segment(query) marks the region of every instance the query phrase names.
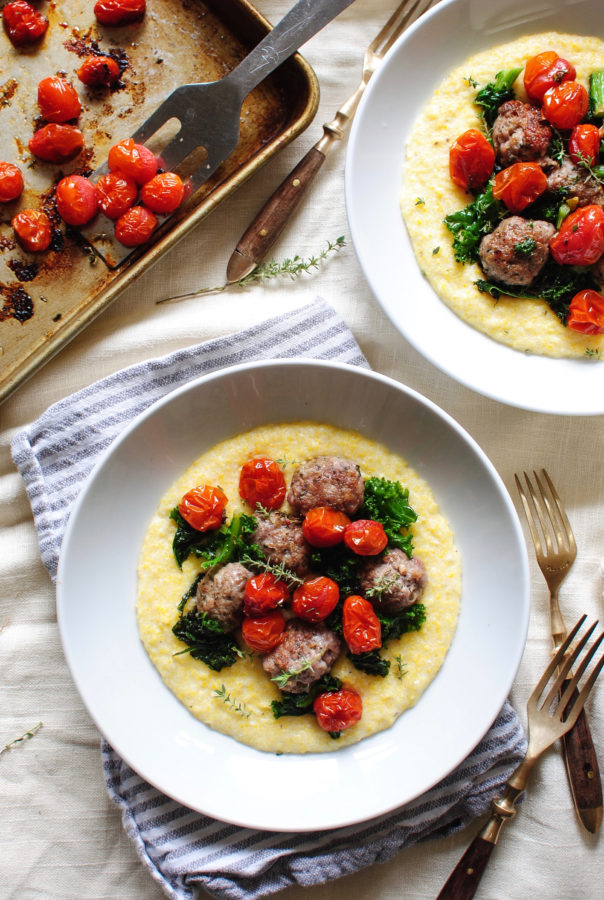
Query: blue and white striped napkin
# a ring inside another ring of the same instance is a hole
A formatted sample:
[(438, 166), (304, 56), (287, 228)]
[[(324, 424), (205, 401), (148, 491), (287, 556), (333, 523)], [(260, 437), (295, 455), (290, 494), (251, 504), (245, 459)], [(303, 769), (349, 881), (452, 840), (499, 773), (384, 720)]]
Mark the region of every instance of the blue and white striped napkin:
[[(391, 858), (403, 848), (423, 839), (443, 837), (456, 831), (487, 810), (491, 799), (501, 788), (524, 754), (526, 742), (518, 717), (507, 702), (486, 736), (458, 769), (416, 801), (383, 816), (358, 825), (308, 834), (260, 832), (216, 821), (184, 807), (150, 786), (122, 761), (105, 740), (102, 744), (102, 761), (108, 793), (122, 811), (123, 824), (139, 856), (152, 875), (172, 900), (191, 900), (197, 887), (226, 900), (254, 900), (291, 885), (313, 886)], [(51, 406), (37, 421), (14, 436), (12, 454), (26, 486), (38, 534), (42, 558), (53, 580), (56, 576), (61, 541), (72, 504), (100, 454), (134, 417), (173, 389), (194, 378), (234, 364), (262, 359), (296, 356), (333, 360), (369, 367), (348, 327), (327, 303), (318, 301), (240, 332), (122, 370)]]

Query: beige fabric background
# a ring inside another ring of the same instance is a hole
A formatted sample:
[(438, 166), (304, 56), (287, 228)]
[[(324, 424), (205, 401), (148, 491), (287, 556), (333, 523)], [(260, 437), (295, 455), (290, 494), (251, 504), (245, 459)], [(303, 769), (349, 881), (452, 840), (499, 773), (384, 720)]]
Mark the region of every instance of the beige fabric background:
[[(445, 408), (476, 438), (496, 466), (513, 496), (513, 471), (546, 465), (561, 492), (577, 535), (580, 553), (561, 595), (570, 622), (583, 610), (593, 616), (602, 613), (604, 536), (603, 418), (558, 417), (519, 411), (484, 398), (456, 384), (422, 359), (393, 329), (370, 294), (350, 244), (313, 276), (164, 306), (154, 304), (164, 296), (222, 282), (229, 253), (254, 212), (294, 164), (320, 136), (320, 124), (330, 118), (358, 80), (363, 50), (393, 9), (395, 0), (359, 0), (304, 48), (304, 54), (316, 70), (322, 90), (321, 108), (312, 127), (125, 293), (78, 338), (0, 408), (0, 731), (0, 747), (41, 720), (40, 733), (0, 757), (0, 897), (8, 899), (59, 898), (63, 900), (158, 900), (163, 894), (139, 863), (103, 786), (99, 753), (99, 736), (74, 688), (62, 654), (56, 621), (54, 590), (40, 560), (32, 518), (23, 485), (10, 459), (9, 444), (14, 433), (60, 398), (128, 364), (227, 333), (321, 295), (346, 319), (373, 368), (413, 387)], [(562, 761), (555, 747), (540, 764), (516, 821), (505, 832), (478, 893), (485, 900), (541, 898), (599, 898), (604, 874), (601, 840), (582, 831), (572, 812)], [(413, 848), (388, 863), (310, 891), (294, 888), (281, 893), (282, 900), (342, 900), (346, 897), (421, 900), (434, 897), (478, 826), (453, 839)], [(348, 232), (343, 195), (344, 147), (331, 154), (308, 200), (275, 249), (275, 257), (316, 254), (328, 241)], [(549, 652), (545, 585), (531, 555), (532, 606), (528, 644), (511, 697), (523, 716), (524, 702)], [(604, 690), (602, 686), (588, 709), (604, 769)], [(291, 6), (288, 0), (258, 0), (257, 6), (274, 22)]]

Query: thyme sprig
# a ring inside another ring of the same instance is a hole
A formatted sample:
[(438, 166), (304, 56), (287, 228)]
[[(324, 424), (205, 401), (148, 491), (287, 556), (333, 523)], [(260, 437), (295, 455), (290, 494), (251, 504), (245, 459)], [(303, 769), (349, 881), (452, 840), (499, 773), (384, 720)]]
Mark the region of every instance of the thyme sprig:
[(346, 236), (339, 236), (333, 241), (328, 241), (326, 247), (317, 254), (304, 259), (297, 254), (291, 258), (286, 258), (281, 261), (272, 260), (257, 267), (251, 272), (237, 281), (161, 299), (156, 301), (158, 305), (192, 298), (207, 294), (220, 293), (235, 287), (243, 288), (279, 277), (288, 277), (293, 281), (302, 274), (311, 274), (313, 270), (317, 270), (330, 254), (338, 252), (346, 246)]
[(272, 677), (271, 680), (281, 689), (293, 678), (305, 671), (312, 668), (313, 664), (320, 657), (316, 657), (312, 659), (304, 659), (298, 668), (283, 672), (280, 674)]
[(240, 559), (240, 563), (273, 575), (279, 580), (292, 584), (301, 585), (304, 579), (295, 574), (292, 570), (287, 568), (283, 563), (271, 563), (270, 560), (263, 560), (255, 558), (248, 554), (243, 554)]
[(248, 718), (251, 716), (251, 712), (247, 707), (245, 703), (242, 703), (234, 699), (227, 690), (223, 682), (220, 688), (214, 690), (214, 695), (234, 711), (244, 718)]
[(41, 721), (23, 734), (4, 745), (4, 747), (0, 748), (0, 756), (12, 749), (16, 745), (30, 739), (43, 727), (43, 723)]

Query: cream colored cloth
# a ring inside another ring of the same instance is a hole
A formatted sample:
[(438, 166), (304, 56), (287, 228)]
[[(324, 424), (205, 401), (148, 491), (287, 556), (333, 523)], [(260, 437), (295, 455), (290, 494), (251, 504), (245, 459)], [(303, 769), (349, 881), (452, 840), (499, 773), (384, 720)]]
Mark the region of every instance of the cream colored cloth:
[[(319, 78), (322, 94), (318, 117), (309, 129), (125, 293), (84, 332), (0, 408), (0, 629), (0, 747), (42, 720), (42, 730), (0, 757), (0, 896), (9, 900), (160, 900), (164, 895), (142, 866), (122, 828), (119, 813), (106, 796), (99, 759), (99, 735), (77, 695), (62, 655), (56, 621), (53, 587), (42, 563), (25, 488), (9, 456), (13, 434), (59, 399), (127, 365), (246, 327), (322, 295), (348, 323), (372, 367), (420, 391), (454, 416), (484, 448), (514, 497), (513, 472), (545, 465), (561, 492), (578, 539), (579, 556), (561, 592), (568, 621), (584, 611), (592, 616), (602, 614), (604, 538), (603, 418), (544, 416), (510, 408), (461, 387), (425, 361), (395, 332), (372, 296), (349, 244), (312, 276), (165, 306), (154, 305), (164, 296), (222, 282), (229, 254), (257, 208), (320, 135), (320, 124), (330, 118), (358, 80), (363, 49), (389, 15), (395, 0), (359, 0), (303, 49)], [(516, 821), (507, 826), (479, 889), (482, 900), (524, 900), (528, 897), (580, 900), (600, 898), (603, 872), (601, 840), (584, 833), (574, 816), (559, 751), (556, 747), (540, 762)], [(440, 842), (414, 846), (388, 862), (312, 890), (289, 888), (279, 895), (284, 900), (342, 900), (351, 897), (375, 900), (428, 900), (434, 898), (478, 826), (471, 826), (467, 832)], [(316, 254), (328, 241), (348, 232), (343, 195), (344, 147), (330, 155), (307, 201), (273, 251), (276, 257)], [(510, 696), (520, 712), (549, 651), (546, 589), (532, 556), (533, 603), (527, 648)], [(589, 706), (591, 726), (604, 769), (604, 691), (601, 686)], [(289, 0), (256, 0), (261, 11), (276, 22), (290, 5)]]

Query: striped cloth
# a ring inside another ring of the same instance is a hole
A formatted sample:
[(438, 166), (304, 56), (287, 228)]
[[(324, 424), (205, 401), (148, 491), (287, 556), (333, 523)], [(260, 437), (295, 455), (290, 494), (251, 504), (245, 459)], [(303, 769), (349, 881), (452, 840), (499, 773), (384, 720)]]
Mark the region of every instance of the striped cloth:
[[(508, 702), (483, 740), (459, 768), (418, 800), (370, 822), (311, 834), (259, 832), (212, 820), (180, 805), (150, 786), (122, 761), (105, 740), (102, 744), (102, 761), (108, 793), (122, 811), (123, 824), (143, 862), (170, 899), (191, 900), (200, 885), (213, 896), (238, 900), (264, 897), (290, 885), (316, 885), (388, 859), (413, 842), (450, 835), (487, 810), (491, 799), (501, 788), (524, 754), (526, 742), (518, 717)], [(16, 435), (12, 444), (13, 457), (26, 485), (38, 534), (42, 558), (53, 580), (56, 576), (60, 547), (70, 508), (99, 455), (134, 417), (173, 389), (194, 378), (229, 365), (266, 358), (298, 356), (327, 359), (369, 367), (347, 326), (330, 306), (319, 300), (280, 317), (275, 317), (249, 329), (122, 370), (53, 405), (37, 421)]]

